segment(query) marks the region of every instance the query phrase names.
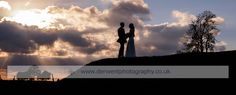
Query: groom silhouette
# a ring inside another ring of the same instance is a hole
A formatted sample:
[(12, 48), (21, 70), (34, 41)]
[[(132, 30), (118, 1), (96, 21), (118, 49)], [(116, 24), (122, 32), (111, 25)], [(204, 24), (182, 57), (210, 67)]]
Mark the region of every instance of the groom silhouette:
[(119, 27), (118, 32), (119, 40), (118, 38), (117, 42), (120, 43), (120, 48), (118, 58), (123, 58), (124, 56), (124, 46), (126, 42), (127, 44), (127, 36), (125, 32), (124, 25), (125, 27), (125, 23), (123, 22), (120, 23), (120, 29)]

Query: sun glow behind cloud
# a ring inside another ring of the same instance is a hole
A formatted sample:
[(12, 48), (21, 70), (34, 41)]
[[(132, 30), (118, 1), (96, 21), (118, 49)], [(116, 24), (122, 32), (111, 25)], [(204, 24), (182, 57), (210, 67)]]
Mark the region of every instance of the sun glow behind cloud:
[(8, 57), (9, 55), (9, 54), (5, 52), (1, 52), (0, 50), (0, 58), (3, 57)]
[(6, 19), (10, 21), (14, 21), (18, 23), (20, 23), (24, 25), (31, 26), (38, 26), (40, 28), (49, 28), (50, 24), (53, 22), (53, 18), (52, 15), (51, 15), (44, 11), (38, 10), (34, 9), (36, 10), (23, 10), (14, 12), (12, 17), (7, 17)]
[(0, 1), (0, 8), (5, 8), (3, 9), (11, 10), (12, 9), (8, 2), (4, 1)]
[(22, 25), (31, 26), (36, 26), (40, 28), (51, 28), (49, 27), (50, 25), (53, 21), (53, 16), (46, 11), (48, 10), (43, 10), (35, 8), (31, 9), (16, 9), (12, 8), (12, 6), (6, 1), (0, 1), (0, 7), (1, 11), (0, 9), (1, 14), (0, 15), (2, 16), (1, 21), (6, 20), (6, 21), (10, 21), (22, 24)]

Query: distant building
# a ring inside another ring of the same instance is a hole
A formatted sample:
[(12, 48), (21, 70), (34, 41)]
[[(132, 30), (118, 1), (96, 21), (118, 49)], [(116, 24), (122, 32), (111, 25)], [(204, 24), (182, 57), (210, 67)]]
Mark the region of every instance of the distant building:
[(42, 73), (38, 76), (37, 75), (37, 80), (46, 81), (51, 79), (52, 74), (50, 72), (46, 71), (45, 71)]
[(29, 68), (27, 71), (23, 72), (18, 72), (16, 76), (17, 80), (32, 81), (47, 81), (53, 78), (51, 78), (52, 74), (51, 73), (47, 71), (43, 71), (43, 72), (36, 67), (31, 67), (33, 68)]

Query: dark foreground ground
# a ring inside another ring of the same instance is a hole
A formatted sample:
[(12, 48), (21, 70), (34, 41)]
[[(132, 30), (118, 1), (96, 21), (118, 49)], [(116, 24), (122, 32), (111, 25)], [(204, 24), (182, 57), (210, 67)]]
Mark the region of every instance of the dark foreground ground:
[[(189, 79), (191, 80), (183, 79), (66, 79), (56, 82), (44, 82), (22, 81), (0, 81), (0, 88), (11, 89), (22, 89), (39, 92), (48, 91), (52, 92), (56, 91), (58, 93), (62, 92), (66, 89), (69, 89), (69, 91), (75, 91), (71, 89), (75, 89), (79, 90), (79, 88), (89, 88), (87, 89), (93, 88), (97, 89), (105, 87), (105, 88), (110, 89), (113, 87), (122, 87), (121, 89), (136, 87), (139, 88), (148, 88), (153, 86), (156, 87), (160, 87), (160, 86), (164, 88), (174, 87), (178, 87), (186, 83), (186, 87), (194, 85), (199, 86), (206, 89), (210, 88), (208, 86), (219, 87), (229, 87), (226, 85), (232, 85), (231, 83), (234, 77), (233, 74), (233, 65), (235, 64), (236, 56), (236, 51), (227, 51), (229, 52), (209, 53), (200, 53), (169, 55), (171, 56), (150, 57), (126, 58), (118, 59), (104, 59), (93, 62), (87, 65), (90, 66), (178, 66), (182, 65), (195, 66), (201, 65), (212, 66), (212, 65), (229, 66), (230, 68), (230, 78), (228, 79), (213, 79), (215, 80), (208, 79), (197, 79), (202, 81), (203, 81), (203, 85), (209, 85), (207, 86), (202, 86), (202, 84), (196, 83), (196, 79)], [(219, 86), (219, 85), (223, 85), (224, 86)], [(46, 89), (50, 89), (51, 90), (46, 90)]]
[(104, 59), (93, 62), (90, 63), (89, 66), (104, 66), (102, 65), (109, 66), (122, 66), (131, 65), (137, 66), (135, 65), (147, 66), (145, 65), (152, 66), (157, 66), (162, 65), (166, 66), (171, 65), (178, 65), (176, 66), (183, 65), (191, 65), (189, 66), (196, 65), (231, 65), (235, 64), (233, 63), (236, 58), (236, 51), (229, 51), (227, 52), (209, 53), (197, 53), (181, 54), (165, 56), (160, 56), (146, 57), (130, 58), (126, 58), (118, 59), (114, 58), (108, 59)]

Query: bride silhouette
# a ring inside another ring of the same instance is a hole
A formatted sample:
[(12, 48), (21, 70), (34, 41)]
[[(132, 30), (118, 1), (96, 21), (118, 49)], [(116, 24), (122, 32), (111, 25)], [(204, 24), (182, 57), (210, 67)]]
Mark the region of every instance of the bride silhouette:
[(135, 45), (134, 41), (135, 33), (135, 28), (133, 23), (132, 23), (129, 25), (130, 31), (127, 35), (127, 36), (129, 39), (126, 51), (126, 55), (124, 56), (129, 57), (136, 57)]

